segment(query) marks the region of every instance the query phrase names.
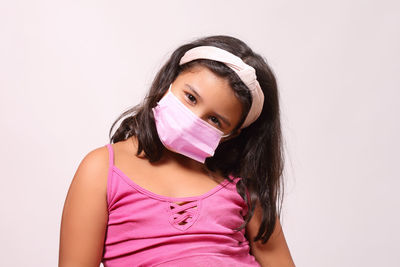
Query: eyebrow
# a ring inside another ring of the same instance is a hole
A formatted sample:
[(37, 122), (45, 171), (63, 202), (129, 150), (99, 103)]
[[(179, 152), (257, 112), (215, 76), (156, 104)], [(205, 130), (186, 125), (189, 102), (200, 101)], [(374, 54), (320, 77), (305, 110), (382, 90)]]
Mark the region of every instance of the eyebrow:
[[(221, 115), (217, 113), (215, 113), (216, 117), (219, 117), (226, 125), (231, 126), (231, 125), (228, 119)], [(188, 84), (185, 84), (198, 98), (202, 99), (198, 92), (197, 92), (195, 88)]]

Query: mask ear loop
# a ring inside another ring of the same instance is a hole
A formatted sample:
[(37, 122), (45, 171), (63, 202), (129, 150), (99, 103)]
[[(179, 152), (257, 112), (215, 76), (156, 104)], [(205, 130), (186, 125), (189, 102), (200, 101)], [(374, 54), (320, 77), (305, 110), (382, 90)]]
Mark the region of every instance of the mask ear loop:
[(238, 135), (240, 131), (239, 129), (239, 131), (237, 130), (235, 131), (228, 133), (230, 134), (222, 135), (221, 138), (223, 138), (228, 137), (237, 133)]
[(221, 138), (224, 138), (229, 136), (233, 133), (228, 133), (230, 134), (222, 135)]

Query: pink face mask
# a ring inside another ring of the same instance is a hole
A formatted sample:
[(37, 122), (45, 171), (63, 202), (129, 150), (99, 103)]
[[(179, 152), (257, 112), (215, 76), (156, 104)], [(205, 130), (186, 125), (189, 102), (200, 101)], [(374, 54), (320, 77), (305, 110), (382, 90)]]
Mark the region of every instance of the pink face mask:
[(170, 150), (186, 156), (202, 163), (204, 163), (206, 158), (214, 155), (215, 150), (220, 142), (221, 137), (225, 137), (229, 135), (224, 136), (222, 131), (219, 130), (198, 117), (176, 97), (175, 97), (171, 91), (171, 84), (167, 93), (158, 103), (158, 105), (152, 109), (154, 114), (157, 131), (160, 139), (164, 146)]

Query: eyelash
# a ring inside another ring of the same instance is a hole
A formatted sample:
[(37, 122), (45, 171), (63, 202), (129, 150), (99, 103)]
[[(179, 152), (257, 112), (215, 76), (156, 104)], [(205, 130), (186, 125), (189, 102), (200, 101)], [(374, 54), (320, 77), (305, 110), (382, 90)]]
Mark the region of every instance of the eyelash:
[(214, 118), (218, 121), (216, 122), (212, 122), (215, 123), (217, 125), (219, 126), (217, 127), (221, 127), (221, 123), (219, 122), (218, 118), (217, 118), (214, 116), (210, 117), (213, 118)]
[[(195, 104), (197, 102), (196, 97), (189, 93), (185, 92), (185, 96), (186, 98), (190, 103), (191, 104)], [(217, 117), (213, 116), (211, 116), (211, 120), (213, 124), (215, 124), (219, 127), (221, 127), (221, 124)], [(214, 117), (216, 120), (216, 122), (213, 121)]]
[[(185, 92), (185, 97), (190, 101), (188, 102), (195, 103), (196, 103), (197, 100), (196, 99), (192, 94), (188, 93)], [(195, 100), (190, 99), (192, 98)]]

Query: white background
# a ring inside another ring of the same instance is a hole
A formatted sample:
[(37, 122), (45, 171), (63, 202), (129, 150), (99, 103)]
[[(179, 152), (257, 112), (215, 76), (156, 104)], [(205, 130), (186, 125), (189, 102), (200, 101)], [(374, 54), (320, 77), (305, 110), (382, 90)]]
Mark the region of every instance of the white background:
[(276, 75), (280, 92), (283, 130), (286, 150), (286, 191), (282, 222), (287, 241), (296, 265), (308, 267), (400, 266), (398, 255), (399, 241), (399, 166), (400, 30), (400, 4), (396, 1), (215, 1), (94, 1), (15, 0), (0, 2), (0, 120), (1, 156), (0, 202), (1, 208), (0, 233), (1, 266), (56, 266), (58, 261), (59, 235), (62, 210), (69, 185), (81, 160), (88, 152), (109, 142), (108, 133), (112, 123), (122, 111), (139, 102), (147, 90), (156, 72), (177, 46), (205, 35), (226, 34), (238, 37), (267, 59)]

